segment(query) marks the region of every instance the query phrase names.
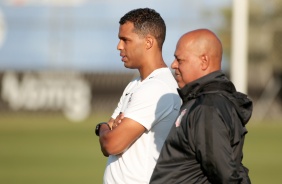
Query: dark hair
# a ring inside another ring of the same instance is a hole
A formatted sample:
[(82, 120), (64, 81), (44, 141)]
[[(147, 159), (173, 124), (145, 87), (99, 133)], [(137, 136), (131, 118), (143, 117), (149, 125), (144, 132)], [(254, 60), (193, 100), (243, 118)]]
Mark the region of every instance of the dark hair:
[(159, 13), (152, 9), (148, 8), (138, 8), (140, 9), (135, 9), (130, 11), (123, 16), (119, 21), (120, 25), (124, 24), (128, 21), (133, 23), (134, 25), (134, 30), (132, 30), (140, 36), (145, 36), (149, 34), (155, 37), (157, 41), (159, 48), (162, 49), (162, 46), (165, 40), (166, 30), (166, 26), (164, 21), (160, 15)]

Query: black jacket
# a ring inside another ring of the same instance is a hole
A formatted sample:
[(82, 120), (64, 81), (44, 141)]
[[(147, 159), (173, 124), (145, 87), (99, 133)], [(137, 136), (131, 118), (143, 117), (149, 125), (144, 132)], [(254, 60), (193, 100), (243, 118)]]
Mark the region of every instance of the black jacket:
[(237, 183), (251, 183), (248, 176), (248, 169), (244, 167), (242, 163), (243, 155), (242, 151), (243, 147), (245, 134), (247, 133), (245, 126), (251, 116), (252, 110), (252, 102), (244, 94), (237, 92), (234, 86), (221, 71), (216, 71), (193, 82), (178, 91), (183, 101), (179, 116), (171, 130), (163, 147), (150, 181), (151, 184), (191, 184), (206, 184), (211, 183), (218, 184), (222, 183), (226, 184)]

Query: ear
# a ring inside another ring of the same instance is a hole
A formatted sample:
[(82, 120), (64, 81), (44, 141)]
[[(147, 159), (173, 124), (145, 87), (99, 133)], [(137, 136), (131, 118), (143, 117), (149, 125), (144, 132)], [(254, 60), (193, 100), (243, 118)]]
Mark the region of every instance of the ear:
[(153, 47), (154, 41), (153, 36), (152, 38), (149, 34), (147, 37), (146, 35), (145, 42), (145, 46), (147, 50), (148, 50)]
[(210, 63), (208, 62), (210, 62), (209, 57), (205, 54), (204, 53), (201, 57), (201, 68), (202, 70), (206, 70), (209, 66)]

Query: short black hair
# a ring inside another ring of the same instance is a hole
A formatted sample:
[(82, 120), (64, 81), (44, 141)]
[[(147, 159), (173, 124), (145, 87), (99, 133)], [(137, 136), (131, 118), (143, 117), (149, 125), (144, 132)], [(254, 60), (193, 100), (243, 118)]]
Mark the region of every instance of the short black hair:
[(165, 40), (166, 32), (166, 26), (164, 21), (160, 14), (153, 9), (147, 8), (138, 8), (140, 9), (135, 9), (130, 11), (127, 13), (120, 19), (119, 24), (122, 25), (129, 21), (130, 22), (132, 22), (134, 26), (134, 30), (132, 30), (140, 36), (145, 36), (149, 34), (155, 37), (157, 41), (158, 45), (159, 48), (162, 49), (163, 44)]

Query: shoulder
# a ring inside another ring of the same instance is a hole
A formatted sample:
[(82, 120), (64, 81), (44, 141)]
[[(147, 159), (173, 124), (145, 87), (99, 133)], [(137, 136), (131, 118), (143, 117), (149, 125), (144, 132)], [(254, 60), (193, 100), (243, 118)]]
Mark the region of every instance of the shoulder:
[[(191, 117), (198, 118), (202, 120), (211, 121), (217, 120), (217, 122), (223, 122), (229, 124), (233, 121), (231, 120), (233, 116), (232, 114), (236, 114), (236, 112), (231, 103), (228, 99), (219, 93), (211, 93), (209, 94), (201, 95), (200, 97), (195, 100), (195, 102), (191, 108)], [(206, 121), (201, 121), (204, 122)], [(214, 125), (216, 124), (215, 122)]]
[(177, 94), (178, 96), (177, 90), (177, 86), (175, 85), (171, 85), (165, 81), (161, 80), (157, 78), (152, 78), (145, 82), (139, 90), (141, 92), (145, 94), (148, 93), (157, 95), (172, 94)]
[(202, 107), (210, 107), (208, 106), (216, 107), (220, 108), (221, 107), (231, 106), (231, 104), (229, 100), (223, 95), (219, 92), (216, 92), (212, 93), (205, 93), (201, 95), (196, 99), (196, 103)]
[(170, 72), (169, 70), (167, 71), (161, 72), (161, 73), (155, 76), (149, 78), (144, 84), (153, 88), (161, 88), (167, 90), (172, 90), (176, 91), (176, 90), (178, 87), (177, 83), (173, 76)]
[(211, 114), (215, 115), (215, 114), (219, 116), (226, 117), (231, 113), (233, 107), (230, 101), (220, 93), (207, 93), (209, 94), (204, 94), (195, 99), (195, 103), (193, 105), (191, 109), (193, 109), (194, 113), (198, 114), (202, 114), (206, 115)]

